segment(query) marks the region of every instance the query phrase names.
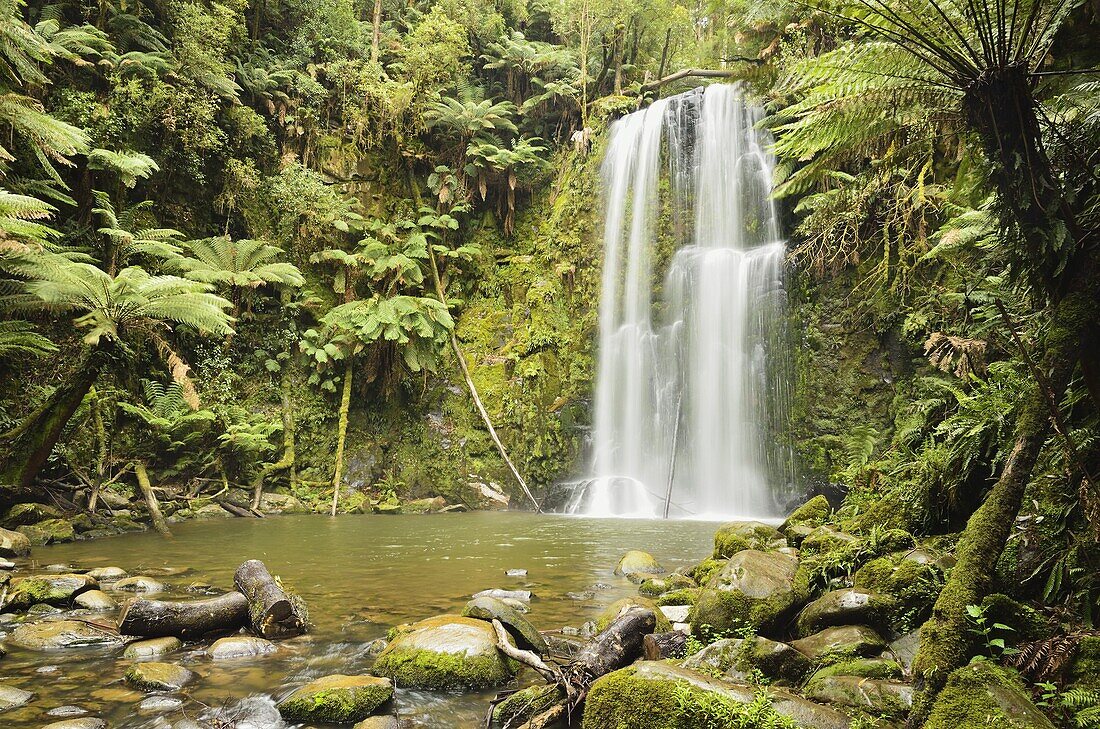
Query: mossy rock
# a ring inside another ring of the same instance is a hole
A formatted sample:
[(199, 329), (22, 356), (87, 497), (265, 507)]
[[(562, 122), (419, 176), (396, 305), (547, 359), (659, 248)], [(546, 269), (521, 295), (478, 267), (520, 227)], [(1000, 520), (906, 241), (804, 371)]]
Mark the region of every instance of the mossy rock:
[(142, 662), (131, 666), (126, 672), (124, 677), (127, 683), (142, 691), (176, 691), (190, 683), (197, 677), (194, 672), (182, 666), (174, 664), (155, 662)]
[(21, 557), (26, 556), (30, 553), (31, 547), (31, 543), (27, 536), (17, 531), (11, 531), (6, 529), (0, 528), (0, 557)]
[(847, 676), (827, 676), (810, 681), (803, 691), (803, 695), (812, 700), (859, 710), (880, 718), (897, 719), (904, 719), (908, 714), (913, 702), (913, 688), (908, 684), (898, 681)]
[(891, 620), (896, 631), (901, 632), (917, 627), (928, 617), (944, 583), (943, 572), (934, 560), (928, 561), (914, 551), (891, 554), (871, 560), (858, 569), (853, 576), (853, 585), (858, 588), (893, 597), (896, 602), (891, 612)]
[(25, 610), (36, 604), (45, 604), (64, 607), (72, 604), (74, 598), (81, 593), (97, 588), (98, 584), (95, 579), (83, 574), (61, 574), (57, 575), (38, 575), (21, 578), (14, 581), (4, 605), (4, 609), (17, 610)]
[(668, 592), (683, 589), (697, 588), (698, 586), (692, 579), (684, 575), (674, 573), (666, 577), (646, 578), (639, 586), (639, 594), (649, 597), (656, 597)]
[(713, 559), (731, 558), (737, 553), (748, 549), (766, 550), (777, 540), (783, 540), (782, 536), (775, 527), (759, 521), (734, 521), (722, 525), (715, 534)]
[(797, 631), (799, 636), (804, 637), (832, 626), (865, 624), (880, 629), (888, 627), (896, 602), (893, 597), (858, 588), (847, 588), (828, 592), (805, 607), (797, 618)]
[(378, 657), (372, 670), (376, 674), (391, 678), (402, 686), (439, 690), (481, 689), (497, 686), (511, 679), (518, 669), (517, 664), (501, 654), (496, 645), (496, 635), (492, 625), (482, 620), (454, 615), (445, 615), (421, 621), (394, 635), (389, 644)]
[(62, 518), (63, 514), (59, 509), (53, 506), (39, 503), (21, 503), (13, 506), (8, 510), (0, 521), (11, 526), (26, 526), (49, 520)]
[(799, 685), (813, 666), (808, 659), (789, 645), (760, 637), (744, 639), (731, 638), (719, 640), (706, 646), (697, 653), (685, 659), (681, 664), (686, 668), (740, 682), (750, 682), (755, 671), (781, 685)]
[(848, 729), (850, 721), (843, 713), (815, 704), (781, 688), (768, 689), (769, 704), (761, 705), (755, 688), (718, 680), (699, 672), (664, 662), (642, 661), (628, 667), (608, 674), (593, 683), (586, 700), (582, 725), (599, 729), (698, 729), (702, 727), (749, 726), (759, 729)]
[(73, 526), (69, 521), (59, 518), (49, 519), (33, 524), (18, 527), (17, 531), (25, 535), (33, 546), (38, 546), (57, 543), (71, 542), (75, 540), (76, 536)]
[(629, 577), (633, 575), (665, 574), (666, 571), (653, 556), (646, 552), (638, 550), (630, 550), (619, 560), (613, 574)]
[(994, 727), (1009, 729), (1053, 729), (1054, 725), (1032, 701), (1021, 680), (1013, 671), (980, 659), (951, 673), (944, 688), (936, 700), (924, 729), (987, 729)]
[(687, 571), (687, 575), (696, 582), (696, 584), (702, 586), (707, 585), (716, 574), (719, 574), (729, 560), (724, 559), (719, 559), (708, 558), (695, 565)]
[(1088, 688), (1100, 688), (1100, 636), (1084, 636), (1078, 644), (1075, 654), (1069, 667), (1068, 675), (1069, 683)]
[(862, 678), (898, 680), (902, 678), (904, 674), (903, 667), (897, 662), (889, 659), (877, 658), (855, 658), (840, 661), (819, 669), (812, 674), (808, 682), (812, 682), (830, 676), (846, 676)]
[(656, 622), (655, 633), (668, 632), (672, 630), (671, 624), (654, 601), (641, 597), (627, 597), (613, 603), (601, 612), (595, 621), (597, 631), (603, 631), (626, 609), (633, 606), (642, 607), (650, 610), (656, 615)]
[(1013, 629), (1012, 641), (1016, 643), (1030, 642), (1049, 638), (1053, 633), (1052, 623), (1037, 610), (1003, 594), (993, 594), (987, 596), (982, 603), (984, 614), (989, 623), (999, 623), (1007, 625)]
[(493, 720), (495, 726), (521, 726), (565, 697), (559, 686), (543, 685), (533, 685), (520, 690), (513, 693), (493, 708)]
[(793, 525), (814, 528), (824, 525), (828, 520), (832, 510), (827, 498), (822, 495), (817, 495), (790, 513), (778, 530), (786, 535)]
[(664, 593), (655, 598), (654, 602), (658, 607), (678, 605), (694, 605), (702, 591), (700, 588), (687, 588)]
[(441, 497), (436, 497), (432, 498), (426, 498), (409, 501), (403, 505), (403, 512), (407, 514), (421, 514), (434, 513), (438, 512), (447, 506), (446, 498)]
[(862, 540), (858, 537), (848, 533), (837, 530), (829, 526), (821, 526), (816, 528), (802, 540), (800, 548), (807, 553), (827, 553), (837, 551), (847, 551), (862, 546)]
[(858, 656), (866, 657), (879, 654), (887, 647), (886, 641), (874, 630), (866, 626), (842, 626), (832, 627), (798, 640), (792, 641), (791, 645), (808, 657), (820, 664), (831, 663)]
[(74, 620), (42, 621), (41, 622), (20, 624), (8, 637), (8, 642), (31, 650), (53, 650), (76, 647), (114, 645), (123, 641), (116, 632), (92, 626), (85, 622)]
[(732, 557), (700, 594), (693, 608), (690, 619), (694, 629), (701, 634), (719, 634), (745, 627), (760, 629), (776, 625), (802, 605), (809, 595), (808, 576), (798, 569), (798, 558), (779, 553), (745, 550)]
[(175, 637), (159, 637), (134, 642), (127, 646), (123, 654), (124, 658), (133, 660), (153, 658), (169, 654), (181, 648), (183, 644), (181, 640)]
[(353, 723), (367, 718), (377, 709), (391, 699), (394, 693), (393, 682), (388, 678), (365, 675), (352, 676), (336, 674), (319, 678), (297, 689), (275, 705), (283, 719), (294, 722), (326, 723)]

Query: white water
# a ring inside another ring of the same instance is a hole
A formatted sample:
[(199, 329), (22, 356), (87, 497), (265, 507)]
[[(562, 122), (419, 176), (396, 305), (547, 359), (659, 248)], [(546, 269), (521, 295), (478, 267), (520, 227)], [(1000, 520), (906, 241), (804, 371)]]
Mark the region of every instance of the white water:
[(669, 516), (697, 518), (745, 517), (766, 518), (779, 514), (778, 498), (790, 481), (788, 450), (778, 437), (786, 410), (783, 265), (785, 250), (770, 192), (773, 166), (765, 136), (755, 128), (761, 110), (745, 104), (735, 86), (713, 85), (658, 102), (615, 123), (603, 166), (605, 201), (604, 256), (591, 472), (575, 492), (569, 510), (596, 516), (663, 516), (669, 492)]

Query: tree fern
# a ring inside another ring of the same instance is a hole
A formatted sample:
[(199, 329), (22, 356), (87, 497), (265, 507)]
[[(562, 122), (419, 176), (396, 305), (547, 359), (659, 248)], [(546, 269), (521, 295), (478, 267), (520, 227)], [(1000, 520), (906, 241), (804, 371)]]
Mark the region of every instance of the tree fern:
[(227, 236), (189, 241), (186, 246), (192, 257), (180, 258), (178, 263), (187, 279), (234, 288), (246, 288), (253, 289), (273, 284), (300, 288), (304, 283), (304, 279), (295, 265), (277, 260), (283, 253), (281, 249), (263, 241), (246, 239), (234, 241)]

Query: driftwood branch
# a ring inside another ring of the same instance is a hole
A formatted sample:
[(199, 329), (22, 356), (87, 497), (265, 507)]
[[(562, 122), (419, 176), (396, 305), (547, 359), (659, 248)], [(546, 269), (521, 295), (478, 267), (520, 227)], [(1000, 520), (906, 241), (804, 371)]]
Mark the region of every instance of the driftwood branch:
[(544, 662), (538, 655), (531, 651), (519, 649), (513, 645), (506, 630), (498, 619), (493, 619), (492, 624), (496, 632), (498, 648), (507, 656), (531, 668), (541, 675), (549, 683), (559, 683), (563, 680), (560, 670)]

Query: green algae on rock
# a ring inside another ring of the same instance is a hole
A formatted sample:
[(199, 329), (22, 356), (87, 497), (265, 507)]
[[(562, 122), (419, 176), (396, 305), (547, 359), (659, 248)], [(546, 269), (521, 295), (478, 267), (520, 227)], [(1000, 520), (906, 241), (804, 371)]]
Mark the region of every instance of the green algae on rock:
[(666, 572), (653, 555), (639, 550), (630, 550), (620, 558), (614, 570), (615, 574), (629, 577), (633, 575), (664, 574)]
[(196, 673), (180, 665), (158, 662), (142, 662), (131, 666), (125, 673), (126, 682), (138, 689), (144, 691), (173, 691), (178, 690), (190, 683), (196, 678)]
[(336, 674), (317, 679), (299, 688), (277, 703), (276, 708), (284, 719), (297, 722), (336, 723), (354, 723), (365, 719), (393, 697), (394, 683), (388, 678), (366, 675), (353, 676)]
[(497, 648), (495, 632), (492, 625), (482, 620), (454, 615), (444, 615), (417, 622), (395, 634), (390, 643), (378, 657), (372, 669), (373, 673), (391, 678), (399, 686), (440, 690), (455, 690), (488, 688), (502, 684), (512, 678), (518, 668), (517, 664), (504, 656)]
[(782, 536), (776, 528), (768, 524), (757, 521), (734, 521), (722, 525), (717, 531), (714, 538), (713, 559), (731, 558), (738, 552), (750, 549), (765, 550), (778, 541), (784, 543)]
[(981, 659), (976, 659), (969, 664), (952, 672), (934, 704), (923, 729), (987, 729), (991, 727), (1003, 727), (1007, 729), (1053, 729), (1054, 725), (1032, 701), (1018, 676), (1010, 670)]

